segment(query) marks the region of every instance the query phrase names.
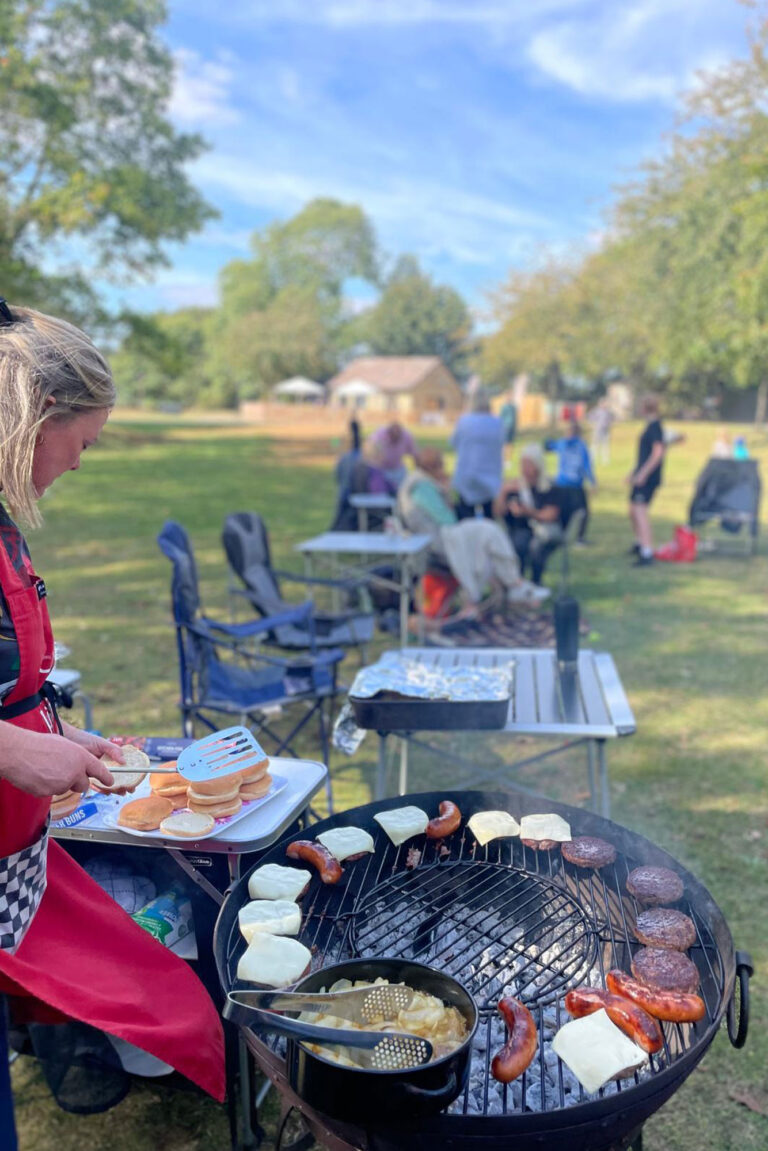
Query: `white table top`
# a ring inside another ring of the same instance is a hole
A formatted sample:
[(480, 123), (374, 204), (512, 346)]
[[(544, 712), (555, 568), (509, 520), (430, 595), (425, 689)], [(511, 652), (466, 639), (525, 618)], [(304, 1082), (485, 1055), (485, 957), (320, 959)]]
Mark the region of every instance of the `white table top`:
[(323, 552), (330, 553), (370, 554), (393, 556), (415, 556), (430, 546), (430, 537), (425, 534), (402, 534), (382, 532), (343, 532), (329, 531), (298, 544), (297, 550), (306, 554)]
[(99, 823), (94, 819), (72, 828), (51, 828), (51, 834), (58, 839), (74, 839), (133, 846), (213, 853), (243, 854), (263, 850), (272, 845), (304, 809), (323, 784), (327, 774), (327, 768), (318, 762), (275, 757), (270, 759), (274, 772), (287, 779), (289, 784), (269, 802), (230, 826), (225, 826), (213, 835), (198, 841), (174, 837), (160, 838), (146, 838), (132, 835)]
[(396, 504), (396, 497), (385, 493), (355, 493), (348, 496), (350, 505), (355, 508), (376, 510), (383, 509), (394, 508)]

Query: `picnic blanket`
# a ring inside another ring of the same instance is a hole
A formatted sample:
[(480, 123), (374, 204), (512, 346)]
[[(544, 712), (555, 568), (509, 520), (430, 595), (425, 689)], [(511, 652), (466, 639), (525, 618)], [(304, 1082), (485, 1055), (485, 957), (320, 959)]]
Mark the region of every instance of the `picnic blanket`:
[[(446, 623), (438, 632), (428, 632), (424, 640), (425, 646), (454, 647), (486, 647), (555, 648), (554, 622), (551, 610), (531, 611), (512, 611), (502, 612), (497, 609), (488, 611), (477, 618)], [(590, 625), (582, 618), (580, 624), (580, 635), (585, 636), (590, 632)]]

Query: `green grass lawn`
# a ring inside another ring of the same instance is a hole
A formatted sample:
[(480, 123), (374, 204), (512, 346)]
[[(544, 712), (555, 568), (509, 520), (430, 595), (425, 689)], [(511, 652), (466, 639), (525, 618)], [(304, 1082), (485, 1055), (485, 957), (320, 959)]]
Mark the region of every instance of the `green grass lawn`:
[[(694, 564), (633, 570), (625, 553), (630, 542), (624, 478), (631, 464), (638, 427), (624, 424), (615, 430), (613, 460), (592, 503), (592, 548), (573, 554), (574, 586), (592, 630), (588, 646), (612, 652), (637, 719), (638, 735), (608, 747), (614, 819), (657, 841), (701, 877), (726, 915), (737, 946), (750, 950), (756, 963), (750, 1036), (743, 1051), (732, 1050), (724, 1031), (679, 1094), (646, 1126), (646, 1151), (764, 1151), (768, 1146), (768, 996), (764, 987), (768, 946), (768, 805), (767, 772), (768, 682), (765, 549), (753, 560), (708, 556)], [(242, 428), (114, 419), (78, 474), (67, 474), (44, 502), (45, 526), (29, 540), (37, 569), (46, 579), (55, 635), (72, 648), (71, 665), (80, 669), (103, 733), (170, 733), (178, 730), (176, 655), (169, 613), (169, 566), (154, 541), (165, 518), (179, 519), (187, 528), (197, 551), (205, 608), (213, 615), (227, 611), (226, 572), (219, 538), (224, 517), (234, 510), (258, 510), (267, 518), (277, 564), (301, 570), (293, 544), (329, 526), (333, 505), (332, 454), (329, 441), (282, 442)], [(51, 1103), (32, 1063), (22, 1058), (14, 1070), (22, 1151), (86, 1151), (118, 1146), (129, 1151), (200, 1151), (227, 1146), (226, 1122), (217, 1106), (154, 1088), (139, 1089), (107, 1115), (81, 1118), (62, 1114)], [(716, 430), (712, 425), (687, 425), (687, 442), (669, 452), (664, 488), (652, 510), (657, 543), (669, 539), (674, 524), (684, 521), (695, 478), (703, 465)], [(514, 772), (509, 777), (567, 802), (585, 802), (584, 756)], [(370, 736), (356, 756), (334, 766), (334, 789), (338, 808), (370, 800), (376, 747)], [(531, 748), (497, 737), (463, 736), (461, 747), (482, 762), (511, 763)], [(447, 782), (445, 763), (411, 756), (413, 789)], [(750, 430), (747, 436), (768, 477), (768, 440)], [(303, 751), (318, 755), (309, 737)]]

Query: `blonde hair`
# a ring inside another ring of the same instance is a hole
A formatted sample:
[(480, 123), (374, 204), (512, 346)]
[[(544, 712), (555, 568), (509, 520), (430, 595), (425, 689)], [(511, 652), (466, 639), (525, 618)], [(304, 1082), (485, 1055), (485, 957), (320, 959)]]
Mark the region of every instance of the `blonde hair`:
[(79, 329), (67, 322), (29, 309), (14, 307), (11, 312), (13, 323), (0, 323), (0, 488), (14, 515), (37, 527), (41, 521), (32, 477), (34, 453), (41, 427), (48, 419), (64, 420), (86, 411), (109, 409), (115, 404), (116, 392), (109, 365), (90, 339)]

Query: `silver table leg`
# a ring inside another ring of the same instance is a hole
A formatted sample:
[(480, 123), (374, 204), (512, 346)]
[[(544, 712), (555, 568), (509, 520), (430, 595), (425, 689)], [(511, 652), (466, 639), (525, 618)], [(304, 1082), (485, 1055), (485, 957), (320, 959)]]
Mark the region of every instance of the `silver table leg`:
[(610, 799), (607, 768), (605, 749), (605, 740), (597, 740), (597, 747), (601, 800), (601, 814), (606, 818), (610, 818)]
[(408, 769), (408, 738), (402, 737), (400, 741), (400, 762), (399, 771), (398, 794), (402, 796), (406, 794), (408, 789), (407, 783)]
[(590, 807), (592, 811), (597, 811), (597, 797), (596, 786), (595, 763), (595, 748), (594, 741), (588, 740), (586, 745), (587, 749), (587, 758), (588, 778), (590, 798)]
[(378, 756), (375, 792), (374, 798), (378, 801), (385, 798), (387, 764), (386, 735), (379, 734)]
[(406, 647), (408, 642), (408, 614), (410, 583), (409, 579), (410, 573), (410, 563), (404, 559), (400, 566), (400, 633), (401, 647)]

